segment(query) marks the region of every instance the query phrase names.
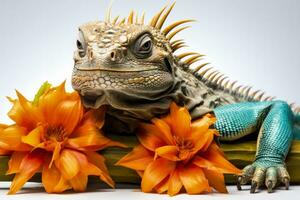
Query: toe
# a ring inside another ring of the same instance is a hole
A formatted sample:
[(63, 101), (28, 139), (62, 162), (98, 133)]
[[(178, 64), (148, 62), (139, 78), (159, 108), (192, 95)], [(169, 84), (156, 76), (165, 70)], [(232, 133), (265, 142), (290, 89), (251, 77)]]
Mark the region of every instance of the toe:
[(267, 188), (269, 193), (273, 192), (274, 187), (275, 188), (277, 181), (277, 171), (275, 167), (271, 167), (267, 169), (266, 173), (265, 184)]
[(245, 167), (242, 171), (242, 175), (240, 176), (238, 176), (237, 183), (237, 188), (238, 190), (242, 190), (241, 185), (244, 185), (248, 183), (251, 179), (255, 170), (255, 167), (251, 165), (249, 165)]
[(290, 189), (289, 188), (290, 177), (288, 172), (285, 167), (282, 166), (277, 169), (278, 175), (280, 177), (278, 177), (285, 186), (286, 190)]
[(263, 183), (265, 179), (265, 177), (266, 169), (261, 167), (256, 167), (255, 170), (254, 175), (253, 173), (251, 188), (250, 193), (255, 193), (255, 192)]

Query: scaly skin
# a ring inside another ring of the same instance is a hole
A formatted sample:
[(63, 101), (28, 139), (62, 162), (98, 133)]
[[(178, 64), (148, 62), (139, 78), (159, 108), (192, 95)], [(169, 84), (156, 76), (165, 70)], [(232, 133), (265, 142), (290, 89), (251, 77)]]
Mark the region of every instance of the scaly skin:
[(138, 18), (132, 11), (126, 20), (110, 19), (110, 11), (105, 21), (101, 22), (91, 22), (80, 26), (77, 44), (78, 48), (75, 52), (74, 57), (75, 64), (72, 79), (73, 88), (81, 94), (84, 105), (91, 108), (98, 108), (103, 105), (108, 105), (105, 128), (110, 132), (126, 132), (130, 133), (134, 132), (137, 122), (149, 120), (156, 116), (166, 114), (172, 101), (185, 106), (190, 110), (193, 120), (207, 113), (215, 113), (217, 120), (215, 126), (221, 134), (221, 140), (233, 141), (250, 134), (258, 133), (257, 154), (253, 164), (244, 168), (243, 175), (238, 178), (238, 189), (241, 185), (252, 181), (251, 193), (265, 183), (270, 193), (275, 187), (277, 182), (283, 182), (288, 189), (289, 176), (285, 166), (285, 158), (288, 153), (293, 136), (293, 128), (298, 126), (299, 120), (295, 113), (300, 111), (297, 107), (294, 114), (289, 105), (282, 101), (272, 101), (271, 97), (265, 97), (262, 93), (254, 92), (250, 95), (251, 87), (234, 87), (235, 82), (225, 81), (226, 77), (216, 71), (212, 71), (206, 64), (195, 65), (203, 55), (191, 52), (176, 55), (174, 52), (183, 46), (183, 41), (172, 39), (175, 34), (184, 28), (177, 28), (182, 24), (190, 22), (193, 20), (183, 20), (170, 25), (163, 29), (161, 28), (174, 5), (173, 3), (168, 9), (164, 8), (154, 16), (148, 25), (144, 25), (144, 17)]

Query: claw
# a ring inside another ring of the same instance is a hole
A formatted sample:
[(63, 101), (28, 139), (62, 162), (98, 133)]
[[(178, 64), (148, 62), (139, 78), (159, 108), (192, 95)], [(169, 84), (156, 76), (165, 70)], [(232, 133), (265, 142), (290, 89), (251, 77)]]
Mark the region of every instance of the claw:
[(255, 193), (256, 189), (257, 189), (257, 185), (258, 185), (256, 181), (252, 181), (250, 193)]
[(273, 191), (273, 185), (272, 181), (268, 181), (267, 185), (268, 193), (272, 193)]
[(240, 176), (238, 176), (237, 183), (237, 188), (238, 190), (242, 190), (241, 184), (242, 180), (242, 177)]
[(285, 189), (288, 190), (289, 190), (289, 178), (285, 177), (283, 181), (285, 185)]

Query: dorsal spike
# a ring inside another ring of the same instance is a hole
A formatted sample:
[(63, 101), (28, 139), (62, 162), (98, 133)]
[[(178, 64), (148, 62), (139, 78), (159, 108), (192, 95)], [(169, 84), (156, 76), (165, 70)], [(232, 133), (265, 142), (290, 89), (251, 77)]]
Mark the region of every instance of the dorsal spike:
[(166, 9), (167, 5), (165, 6), (155, 15), (154, 16), (150, 22), (150, 24), (149, 25), (153, 27), (156, 27), (157, 22), (159, 19), (161, 15), (164, 11)]
[(261, 90), (258, 90), (254, 91), (251, 95), (252, 99), (253, 98), (260, 92), (261, 92)]
[(210, 80), (210, 77), (216, 73), (219, 73), (217, 72), (219, 71), (215, 70), (211, 72), (205, 76), (206, 81), (207, 80)]
[(220, 80), (218, 84), (223, 87), (224, 87), (223, 82), (229, 77), (226, 76), (224, 77)]
[(199, 58), (200, 57), (202, 57), (198, 54), (197, 54), (193, 56), (192, 56), (184, 61), (184, 63), (188, 64), (189, 65), (193, 63), (191, 62)]
[(185, 19), (187, 20), (181, 20), (174, 23), (173, 23), (165, 28), (162, 32), (166, 35), (172, 30), (178, 26), (182, 24), (190, 22), (194, 22), (196, 20), (189, 19)]
[(126, 19), (127, 18), (123, 18), (119, 23), (119, 25), (121, 25), (125, 23)]
[(250, 94), (250, 92), (252, 88), (251, 86), (249, 87), (248, 88), (245, 92), (246, 93), (244, 93), (247, 98)]
[(193, 52), (187, 52), (183, 53), (176, 56), (180, 59), (182, 59), (188, 56), (197, 54), (199, 53)]
[(265, 92), (263, 92), (259, 95), (258, 95), (256, 99), (260, 101), (262, 100), (263, 95), (265, 95)]
[(239, 93), (241, 88), (244, 86), (241, 85), (237, 87), (233, 90), (237, 93)]
[(138, 12), (136, 12), (135, 19), (135, 24), (138, 24)]
[(244, 95), (245, 90), (250, 86), (243, 86), (240, 91), (240, 94)]
[(179, 49), (183, 47), (187, 47), (187, 44), (186, 46), (184, 42), (179, 42), (181, 43), (178, 43), (172, 47), (173, 52), (174, 52)]
[(220, 72), (218, 70), (217, 73), (216, 73), (209, 78), (209, 81), (212, 82), (214, 81), (212, 80), (216, 79), (214, 78), (220, 74)]
[(214, 68), (212, 67), (208, 67), (208, 68), (204, 70), (200, 73), (200, 74), (203, 78), (205, 74), (212, 69)]
[(224, 76), (225, 75), (220, 73), (215, 79), (213, 82), (216, 83), (218, 83), (220, 79), (224, 77)]
[(229, 89), (232, 90), (233, 90), (234, 85), (239, 81), (235, 81), (233, 82), (229, 85)]
[(106, 15), (105, 20), (107, 23), (110, 23), (111, 15), (112, 3), (110, 3), (110, 4), (107, 11)]
[(112, 23), (113, 25), (117, 24), (117, 22), (119, 18), (119, 16), (117, 16), (113, 19)]
[(186, 27), (182, 27), (170, 33), (167, 37), (168, 40), (170, 41), (175, 35), (181, 31), (186, 29), (191, 27), (189, 26), (184, 26)]
[(179, 40), (175, 40), (170, 43), (171, 46), (173, 46), (177, 44), (179, 42), (183, 42), (183, 40), (181, 39), (177, 39)]
[(194, 74), (201, 70), (202, 69), (209, 64), (211, 63), (205, 63), (203, 64), (202, 64), (196, 67), (193, 72)]
[(224, 84), (224, 86), (222, 86), (226, 89), (229, 89), (228, 86), (229, 88), (230, 80), (227, 80)]
[(145, 12), (143, 10), (142, 15), (140, 20), (140, 24), (144, 24), (145, 18)]
[(158, 29), (161, 29), (164, 23), (171, 11), (174, 7), (175, 5), (175, 1), (164, 14), (163, 17), (162, 15), (155, 27)]
[(132, 9), (129, 15), (127, 20), (127, 24), (133, 24), (134, 12)]

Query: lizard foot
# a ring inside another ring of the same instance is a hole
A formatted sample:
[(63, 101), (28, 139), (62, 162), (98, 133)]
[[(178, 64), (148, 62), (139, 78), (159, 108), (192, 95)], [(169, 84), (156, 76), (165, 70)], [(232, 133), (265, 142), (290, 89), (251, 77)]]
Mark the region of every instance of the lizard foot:
[(251, 186), (250, 193), (254, 193), (258, 190), (257, 189), (265, 185), (268, 191), (268, 193), (272, 193), (278, 182), (280, 182), (284, 184), (287, 191), (289, 189), (289, 185), (290, 177), (288, 173), (284, 164), (266, 165), (259, 164), (259, 162), (255, 162), (251, 165), (249, 165), (244, 168), (241, 176), (238, 176), (237, 185), (238, 190), (242, 189), (241, 185), (244, 185), (250, 182), (251, 182)]

